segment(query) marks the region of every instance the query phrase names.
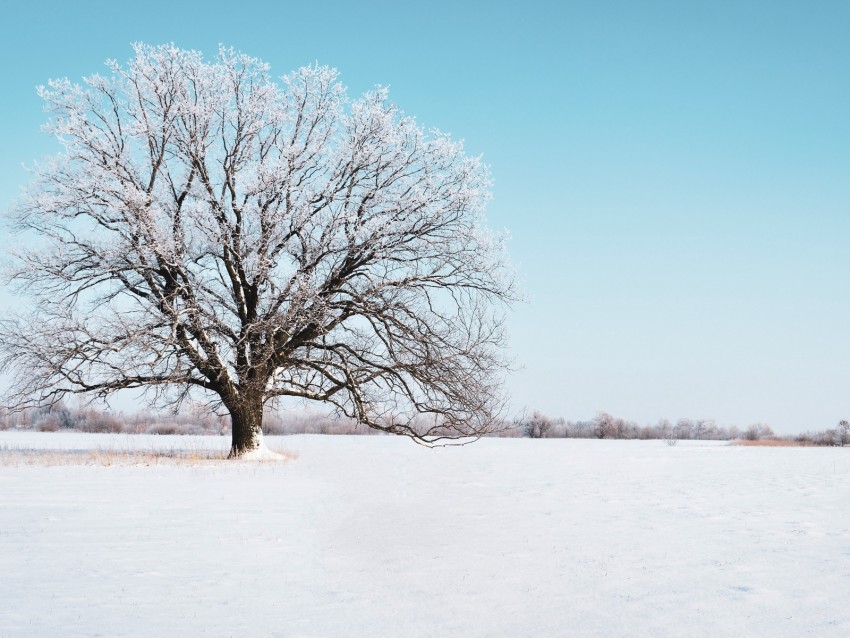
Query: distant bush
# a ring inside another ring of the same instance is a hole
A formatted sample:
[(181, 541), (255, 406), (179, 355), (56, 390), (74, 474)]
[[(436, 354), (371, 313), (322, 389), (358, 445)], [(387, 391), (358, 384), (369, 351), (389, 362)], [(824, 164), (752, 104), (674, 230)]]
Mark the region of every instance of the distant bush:
[(817, 432), (807, 432), (793, 437), (793, 440), (803, 443), (822, 446), (841, 446), (850, 445), (850, 422), (843, 420), (835, 428)]
[(34, 423), (34, 429), (44, 432), (55, 432), (62, 428), (63, 426), (62, 422), (58, 415), (52, 414), (48, 414)]
[(777, 438), (772, 429), (769, 425), (758, 423), (749, 426), (744, 432), (742, 438), (748, 441), (756, 441), (773, 439)]
[(522, 418), (518, 421), (517, 426), (527, 438), (546, 438), (554, 426), (554, 421), (550, 418), (538, 411), (534, 411), (530, 417)]
[(145, 433), (159, 435), (174, 435), (178, 433), (178, 426), (174, 423), (160, 423), (151, 425), (146, 429)]

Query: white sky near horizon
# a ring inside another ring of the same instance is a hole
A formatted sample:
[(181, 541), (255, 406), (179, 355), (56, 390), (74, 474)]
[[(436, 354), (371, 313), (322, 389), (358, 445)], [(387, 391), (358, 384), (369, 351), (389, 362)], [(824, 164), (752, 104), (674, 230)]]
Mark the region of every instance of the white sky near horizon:
[[(22, 166), (59, 150), (57, 143), (38, 131), (45, 118), (33, 87), (55, 77), (79, 78), (102, 69), (105, 58), (128, 59), (131, 41), (168, 42), (213, 54), (221, 42), (268, 61), (276, 75), (315, 61), (337, 67), (354, 96), (378, 83), (390, 86), (390, 98), (427, 127), (435, 126), (465, 140), (469, 153), (483, 155), (494, 176), (494, 195), (488, 213), (492, 227), (511, 230), (509, 249), (530, 301), (517, 307), (510, 317), (511, 351), (518, 369), (507, 378), (513, 410), (534, 409), (571, 419), (589, 419), (600, 409), (643, 423), (667, 417), (713, 418), (724, 424), (768, 423), (780, 433), (828, 428), (850, 415), (850, 292), (847, 250), (850, 240), (850, 4), (843, 2), (562, 2), (430, 3), (419, 7), (387, 2), (325, 3), (321, 8), (260, 1), (238, 14), (230, 3), (148, 3), (144, 9), (99, 1), (84, 3), (35, 2), (6, 7), (0, 31), (0, 50), (6, 63), (0, 102), (0, 209), (6, 209), (28, 177)], [(0, 304), (13, 307), (21, 302), (9, 289), (0, 289)], [(3, 228), (0, 245), (16, 241)]]

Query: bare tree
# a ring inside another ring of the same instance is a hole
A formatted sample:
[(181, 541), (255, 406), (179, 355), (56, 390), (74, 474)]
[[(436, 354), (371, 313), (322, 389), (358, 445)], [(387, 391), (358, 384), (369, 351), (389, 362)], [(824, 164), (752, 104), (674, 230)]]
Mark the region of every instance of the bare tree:
[(530, 438), (546, 438), (555, 423), (552, 419), (539, 411), (535, 410), (529, 418), (520, 417), (517, 421), (518, 429)]
[(604, 411), (600, 411), (593, 420), (591, 429), (594, 437), (599, 439), (608, 438), (612, 439), (623, 438), (634, 438), (631, 436), (634, 424), (627, 423), (624, 419), (613, 416)]
[(505, 366), (503, 312), (515, 296), (502, 238), (487, 231), (482, 216), (491, 181), (479, 158), (466, 157), (462, 144), (437, 131), (427, 132), (388, 101), (386, 89), (378, 88), (350, 101), (334, 70), (318, 66), (303, 68), (275, 82), (263, 62), (226, 48), (209, 64), (198, 52), (137, 44), (127, 66), (108, 61), (109, 74), (88, 76), (81, 86), (62, 79), (38, 89), (51, 116), (46, 128), (65, 146), (62, 154), (35, 168), (35, 179), (9, 215), (13, 228), (28, 230), (10, 277), (32, 300), (32, 312), (5, 317), (0, 328), (1, 368), (14, 376), (11, 398), (16, 406), (52, 402), (70, 393), (108, 394), (126, 388), (150, 388), (153, 401), (178, 404), (194, 387), (232, 416), (232, 457), (263, 449), (261, 426), (264, 406), (282, 396), (331, 403), (339, 413), (365, 425), (430, 443), (445, 437), (480, 436), (492, 426), (502, 403), (500, 376)]
[(744, 432), (742, 436), (743, 440), (757, 441), (776, 438), (772, 429), (768, 424), (757, 423), (749, 426)]
[(841, 420), (838, 425), (835, 431), (836, 432), (835, 439), (835, 445), (842, 446), (846, 445), (850, 443), (850, 421), (845, 420)]

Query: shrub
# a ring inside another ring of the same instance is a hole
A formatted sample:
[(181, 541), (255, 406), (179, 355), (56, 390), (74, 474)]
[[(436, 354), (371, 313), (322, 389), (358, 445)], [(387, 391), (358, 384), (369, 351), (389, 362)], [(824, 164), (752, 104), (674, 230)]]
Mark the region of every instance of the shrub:
[(526, 419), (522, 419), (519, 424), (519, 429), (526, 437), (538, 439), (539, 438), (545, 438), (552, 428), (554, 424), (553, 420), (545, 415), (538, 411), (534, 411), (530, 417)]
[(772, 428), (766, 424), (757, 423), (749, 426), (744, 432), (742, 438), (749, 441), (757, 441), (767, 439), (772, 439), (776, 438)]
[(34, 424), (35, 429), (42, 432), (56, 432), (63, 426), (59, 415), (55, 414), (48, 414), (41, 418)]

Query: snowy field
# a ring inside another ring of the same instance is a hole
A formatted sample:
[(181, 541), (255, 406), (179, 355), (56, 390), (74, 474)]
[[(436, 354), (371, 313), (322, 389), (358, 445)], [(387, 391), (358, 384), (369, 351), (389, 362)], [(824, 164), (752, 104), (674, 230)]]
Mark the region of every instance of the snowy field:
[(0, 433), (0, 636), (360, 636), (365, 637), (468, 636), (850, 636), (850, 449), (733, 447), (725, 444), (684, 442), (672, 448), (663, 441), (487, 440), (462, 448), (428, 450), (394, 437), (301, 436), (268, 440), (271, 448), (298, 453), (294, 461), (261, 464), (203, 460), (142, 464), (85, 461), (42, 465), (19, 461), (23, 450), (34, 448), (75, 450), (178, 449), (227, 451), (227, 438), (15, 433)]

